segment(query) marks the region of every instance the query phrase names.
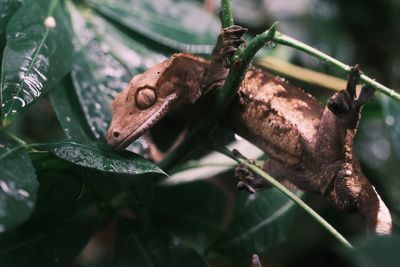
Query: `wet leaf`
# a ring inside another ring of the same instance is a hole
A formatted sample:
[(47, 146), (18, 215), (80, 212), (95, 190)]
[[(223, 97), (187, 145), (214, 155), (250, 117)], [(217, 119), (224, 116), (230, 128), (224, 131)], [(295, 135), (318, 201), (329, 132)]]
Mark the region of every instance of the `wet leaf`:
[(69, 266), (81, 251), (92, 233), (100, 223), (100, 220), (94, 217), (90, 218), (88, 216), (81, 218), (76, 218), (57, 222), (51, 221), (48, 219), (36, 225), (26, 225), (22, 228), (11, 232), (0, 235), (0, 267), (24, 267), (28, 266), (33, 267)]
[(74, 31), (76, 35), (79, 49), (79, 54), (74, 61), (72, 75), (74, 85), (86, 119), (94, 136), (98, 139), (103, 139), (111, 120), (111, 112), (108, 105), (119, 92), (126, 87), (128, 82), (134, 74), (144, 70), (165, 58), (160, 53), (149, 50), (142, 44), (136, 42), (108, 23), (88, 10), (82, 10), (78, 11), (72, 4), (68, 5), (72, 18)]
[(50, 100), (57, 117), (62, 127), (65, 134), (68, 139), (72, 139), (80, 141), (85, 141), (94, 140), (94, 137), (86, 121), (82, 110), (71, 81), (69, 77), (61, 83), (57, 84), (53, 90), (49, 94)]
[(144, 231), (143, 229), (135, 228), (127, 221), (120, 220), (119, 222), (114, 263), (113, 266), (126, 267), (130, 266), (153, 267), (177, 267), (181, 266), (202, 267), (208, 267), (206, 260), (193, 249), (176, 239), (174, 239), (151, 230)]
[(360, 241), (356, 244), (355, 249), (351, 251), (347, 251), (345, 254), (350, 262), (354, 265), (351, 266), (364, 267), (372, 267), (379, 266), (392, 267), (396, 267), (399, 265), (400, 259), (399, 249), (400, 245), (400, 237), (397, 235), (393, 235), (391, 236), (374, 236), (370, 238)]
[(249, 195), (248, 199), (241, 212), (237, 215), (211, 248), (211, 250), (222, 254), (239, 256), (240, 255), (248, 256), (254, 253), (260, 253), (286, 239), (288, 229), (293, 213), (293, 202), (276, 189), (269, 189), (271, 190), (260, 191), (253, 195)]
[(106, 16), (127, 27), (161, 44), (181, 51), (193, 53), (210, 54), (216, 40), (220, 27), (219, 20), (212, 14), (207, 12), (198, 5), (192, 2), (172, 0), (138, 0), (132, 1), (128, 0), (118, 1), (107, 0), (103, 1), (97, 0), (86, 0), (89, 4)]
[(63, 1), (51, 0), (38, 0), (34, 1), (29, 1), (20, 8), (10, 20), (7, 27), (7, 43), (4, 53), (2, 65), (2, 72), (0, 85), (1, 97), (1, 117), (4, 125), (9, 124), (14, 117), (48, 90), (70, 70), (70, 65), (72, 56), (72, 43), (71, 41), (69, 19), (63, 7)]
[(21, 5), (21, 1), (13, 0), (2, 0), (0, 3), (0, 35), (3, 33), (7, 25), (7, 23), (10, 18)]
[(0, 232), (2, 232), (14, 228), (29, 217), (33, 210), (34, 205), (39, 184), (36, 179), (36, 174), (29, 157), (23, 147), (13, 141), (2, 132), (0, 132)]
[(83, 167), (98, 170), (103, 172), (124, 174), (131, 175), (149, 173), (153, 173), (166, 174), (154, 164), (138, 155), (127, 151), (121, 152), (119, 153), (110, 149), (108, 146), (98, 143), (83, 144), (72, 141), (62, 141), (60, 142), (40, 145), (39, 147), (47, 150), (54, 155), (62, 159)]

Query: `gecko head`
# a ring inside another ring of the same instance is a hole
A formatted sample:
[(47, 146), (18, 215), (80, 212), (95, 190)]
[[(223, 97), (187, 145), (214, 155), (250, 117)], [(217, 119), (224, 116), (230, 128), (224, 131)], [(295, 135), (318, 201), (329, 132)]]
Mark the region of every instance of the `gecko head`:
[(196, 59), (192, 56), (187, 54), (174, 54), (172, 57), (154, 66), (141, 74), (134, 76), (125, 89), (115, 97), (110, 106), (113, 114), (112, 120), (106, 136), (108, 143), (116, 149), (122, 150), (142, 135), (169, 112), (185, 102), (187, 103), (189, 89), (187, 69), (191, 69), (188, 59)]

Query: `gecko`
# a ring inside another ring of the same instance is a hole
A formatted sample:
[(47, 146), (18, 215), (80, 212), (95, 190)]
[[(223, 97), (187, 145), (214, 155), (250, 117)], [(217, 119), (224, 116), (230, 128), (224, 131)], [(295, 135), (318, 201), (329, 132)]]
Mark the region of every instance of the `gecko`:
[[(365, 85), (357, 97), (356, 90), (361, 72), (357, 66), (350, 69), (346, 88), (330, 97), (325, 108), (314, 97), (277, 76), (260, 69), (254, 68), (248, 70), (238, 91), (237, 95), (224, 119), (224, 124), (238, 134), (263, 150), (269, 157), (262, 166), (263, 170), (287, 186), (322, 195), (335, 207), (341, 211), (350, 212), (357, 212), (364, 218), (368, 231), (380, 234), (390, 234), (392, 227), (390, 212), (375, 189), (364, 175), (353, 151), (353, 141), (364, 104), (370, 99), (374, 91)], [(228, 74), (229, 59), (244, 42), (242, 36), (247, 30), (241, 26), (235, 25), (221, 30), (210, 60), (187, 53), (176, 53), (166, 60), (133, 77), (125, 89), (117, 95), (110, 105), (113, 115), (106, 137), (109, 144), (116, 149), (123, 149), (147, 131), (168, 114), (194, 104), (201, 96), (221, 88)], [(238, 187), (246, 189), (251, 192), (271, 186), (259, 177), (254, 176), (241, 166), (235, 168), (235, 173), (239, 178)]]

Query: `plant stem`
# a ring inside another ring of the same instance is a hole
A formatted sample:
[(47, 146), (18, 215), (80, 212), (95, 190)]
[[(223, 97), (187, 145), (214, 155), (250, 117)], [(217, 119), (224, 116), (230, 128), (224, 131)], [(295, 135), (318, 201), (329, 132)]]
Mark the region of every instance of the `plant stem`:
[[(270, 35), (267, 31), (259, 35), (265, 42), (270, 40), (282, 45), (288, 46), (317, 58), (329, 65), (337, 68), (348, 73), (350, 70), (350, 66), (347, 65), (320, 51), (305, 44), (286, 35), (279, 32), (276, 32), (272, 38), (267, 36)], [(385, 94), (399, 101), (400, 101), (400, 94), (393, 90), (377, 82), (364, 74), (360, 75), (360, 81), (361, 81), (372, 88)]]
[(231, 151), (226, 148), (217, 147), (216, 149), (221, 153), (244, 165), (250, 169), (250, 170), (259, 175), (270, 183), (289, 198), (293, 201), (307, 213), (312, 217), (329, 232), (339, 241), (346, 247), (353, 250), (353, 246), (331, 225), (323, 218), (311, 208), (300, 198), (295, 194), (289, 190), (279, 182), (272, 177), (266, 173), (261, 169), (253, 164), (249, 163), (246, 159), (236, 157)]
[(222, 19), (222, 24), (223, 28), (226, 28), (234, 25), (233, 14), (232, 16), (231, 0), (221, 0), (221, 9), (222, 15), (221, 13)]
[(4, 128), (0, 130), (2, 131), (2, 132), (12, 139), (21, 146), (25, 148), (29, 148), (29, 146), (25, 141), (18, 137), (14, 134), (8, 130)]

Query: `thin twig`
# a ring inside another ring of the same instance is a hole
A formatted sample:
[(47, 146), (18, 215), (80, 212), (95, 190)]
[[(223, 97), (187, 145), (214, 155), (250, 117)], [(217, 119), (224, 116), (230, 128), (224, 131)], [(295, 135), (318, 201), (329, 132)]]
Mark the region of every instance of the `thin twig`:
[(294, 202), (313, 218), (322, 226), (329, 232), (340, 242), (346, 247), (353, 250), (353, 246), (331, 225), (323, 218), (311, 208), (300, 198), (272, 177), (266, 173), (261, 169), (255, 165), (250, 163), (245, 159), (236, 157), (231, 151), (225, 148), (216, 147), (217, 151), (248, 167), (252, 171), (260, 176), (266, 180), (270, 183)]

